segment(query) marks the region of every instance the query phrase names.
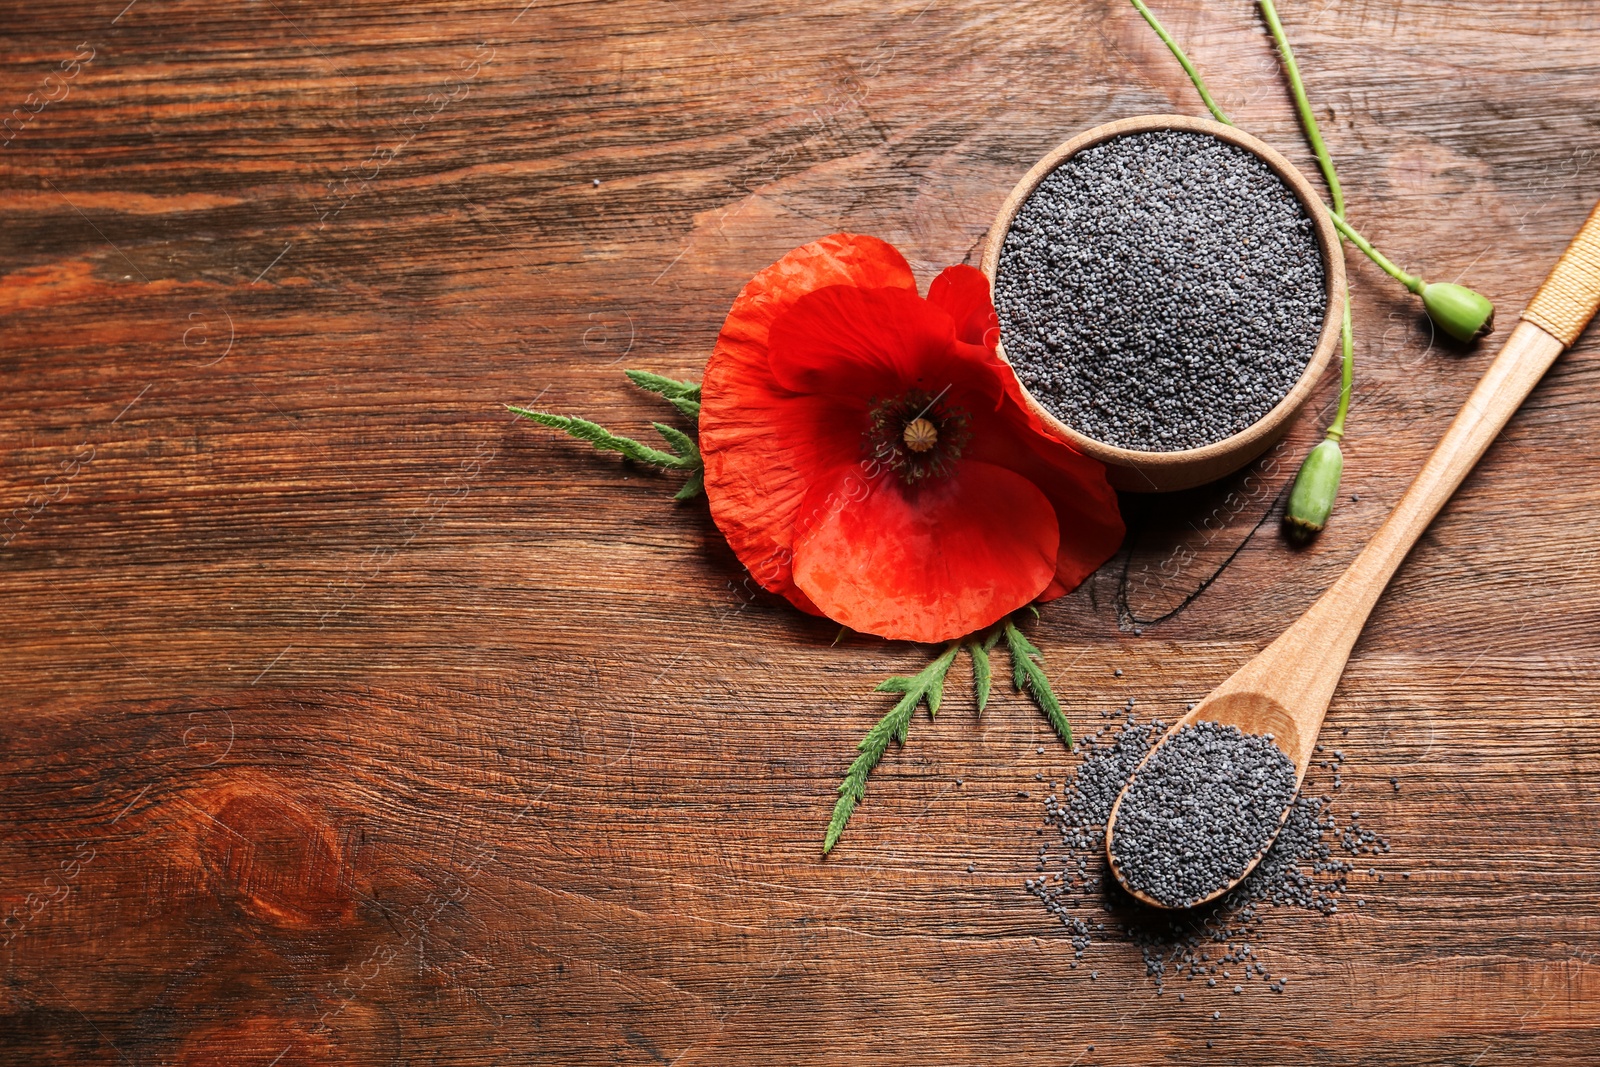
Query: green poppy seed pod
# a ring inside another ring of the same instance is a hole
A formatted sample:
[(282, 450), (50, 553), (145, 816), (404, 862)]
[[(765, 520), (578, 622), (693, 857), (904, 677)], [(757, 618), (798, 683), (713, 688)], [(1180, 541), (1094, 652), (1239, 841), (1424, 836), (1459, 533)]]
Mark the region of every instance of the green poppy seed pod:
[(1327, 438), (1313, 449), (1301, 466), (1290, 494), (1285, 514), (1285, 526), (1291, 537), (1304, 542), (1323, 530), (1336, 500), (1341, 479), (1343, 463), (1342, 451), (1337, 441)]
[(1471, 289), (1451, 283), (1431, 283), (1424, 286), (1421, 295), (1427, 313), (1433, 322), (1451, 337), (1464, 342), (1469, 342), (1490, 333), (1493, 327), (1494, 305), (1488, 299)]

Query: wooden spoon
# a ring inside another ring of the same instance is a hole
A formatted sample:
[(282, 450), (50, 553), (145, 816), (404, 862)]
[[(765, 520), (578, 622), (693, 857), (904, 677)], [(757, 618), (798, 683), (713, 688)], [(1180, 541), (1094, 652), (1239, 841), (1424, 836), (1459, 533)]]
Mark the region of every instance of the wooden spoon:
[[(1324, 716), (1352, 649), (1374, 605), (1404, 557), (1561, 352), (1574, 342), (1600, 306), (1600, 209), (1597, 205), (1529, 306), (1398, 506), (1349, 568), (1299, 620), (1174, 724), (1158, 745), (1182, 727), (1202, 720), (1232, 725), (1249, 734), (1270, 735), (1295, 764), (1298, 784), (1303, 781)], [(1129, 886), (1110, 844), (1126, 786), (1111, 810), (1106, 831), (1106, 849), (1113, 873), (1131, 895), (1152, 907), (1166, 906)], [(1191, 906), (1211, 902), (1238, 884), (1261, 859), (1259, 854), (1238, 878)]]

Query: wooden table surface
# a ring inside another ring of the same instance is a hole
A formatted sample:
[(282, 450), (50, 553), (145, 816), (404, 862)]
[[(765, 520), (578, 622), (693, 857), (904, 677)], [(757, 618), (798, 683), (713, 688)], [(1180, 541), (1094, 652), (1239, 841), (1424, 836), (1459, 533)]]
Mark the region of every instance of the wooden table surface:
[[(1595, 1063), (1600, 1032), (1600, 551), (1600, 340), (1595, 329), (1559, 362), (1403, 568), (1359, 645), (1326, 724), (1349, 756), (1337, 805), (1391, 840), (1384, 883), (1355, 879), (1367, 906), (1327, 917), (1269, 908), (1256, 947), (1289, 990), (1157, 997), (1135, 949), (1111, 936), (1075, 971), (1065, 933), (1025, 890), (1042, 826), (1039, 785), (1075, 762), (1009, 686), (978, 722), (965, 678), (884, 762), (837, 852), (821, 861), (820, 836), (854, 743), (889, 704), (872, 686), (927, 662), (928, 649), (852, 637), (750, 588), (700, 503), (672, 504), (664, 481), (508, 417), (501, 404), (530, 402), (637, 432), (662, 410), (620, 377), (627, 366), (697, 378), (730, 301), (746, 277), (795, 245), (842, 228), (884, 236), (903, 249), (925, 283), (944, 264), (975, 261), (995, 209), (1030, 163), (1071, 134), (1119, 116), (1201, 110), (1179, 68), (1120, 0), (1018, 5), (992, 0), (736, 5), (689, 0), (384, 3), (5, 2), (0, 57), (0, 317), (5, 715), (0, 732), (0, 1059), (9, 1064), (546, 1064)], [(1358, 224), (1402, 263), (1482, 289), (1513, 319), (1600, 193), (1600, 6), (1586, 0), (1282, 2)], [(1248, 474), (1185, 495), (1129, 499), (1126, 549), (1031, 627), (1069, 714), (1081, 728), (1129, 698), (1168, 714), (1224, 678), (1305, 608), (1377, 528), (1493, 353), (1433, 341), (1412, 300), (1352, 255), (1360, 369), (1342, 505), (1320, 543), (1296, 553), (1276, 533), (1281, 490), (1317, 431), (1311, 416)], [(1236, 120), (1310, 168), (1265, 32), (1246, 3), (1158, 3)]]

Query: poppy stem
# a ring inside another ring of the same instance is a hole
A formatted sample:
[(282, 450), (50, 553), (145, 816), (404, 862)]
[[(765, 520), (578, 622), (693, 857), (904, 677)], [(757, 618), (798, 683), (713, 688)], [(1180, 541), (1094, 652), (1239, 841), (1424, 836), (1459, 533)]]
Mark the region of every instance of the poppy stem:
[(1301, 123), (1329, 189), (1333, 212), (1342, 217), (1345, 212), (1343, 193), (1332, 161), (1321, 135), (1307, 97), (1298, 67), (1272, 0), (1258, 0), (1261, 12), (1278, 47)]
[(1351, 317), (1350, 296), (1347, 288), (1343, 315), (1342, 334), (1343, 354), (1341, 376), (1341, 387), (1336, 415), (1326, 431), (1327, 438), (1336, 441), (1342, 441), (1345, 424), (1352, 396), (1354, 358), (1352, 321)]
[[(1392, 264), (1343, 221), (1345, 206), (1343, 191), (1330, 153), (1320, 133), (1318, 122), (1311, 108), (1299, 69), (1275, 7), (1274, 0), (1259, 0), (1260, 9), (1279, 51), (1301, 124), (1329, 190), (1333, 218), (1366, 253), (1392, 274), (1400, 278)], [(1341, 328), (1342, 352), (1341, 386), (1337, 413), (1327, 432), (1328, 440), (1341, 441), (1352, 394), (1354, 361), (1353, 331), (1350, 294), (1347, 286)], [(1421, 293), (1408, 282), (1417, 280), (1405, 274), (1401, 282), (1415, 293)]]
[(1408, 273), (1397, 266), (1372, 245), (1369, 241), (1352, 227), (1340, 213), (1329, 213), (1337, 229), (1360, 250), (1388, 274), (1416, 295), (1421, 295), (1427, 283), (1420, 277)]
[(1163, 41), (1186, 72), (1207, 108), (1218, 122), (1228, 125), (1234, 125), (1210, 94), (1199, 73), (1185, 53), (1142, 0), (1131, 0), (1133, 5), (1158, 36)]
[[(1330, 213), (1336, 226), (1346, 238), (1384, 270), (1412, 292), (1420, 295), (1425, 284), (1422, 280), (1399, 269), (1343, 219), (1342, 189), (1331, 175), (1331, 160), (1323, 171), (1329, 179), (1330, 191), (1336, 202)], [(1142, 0), (1129, 0), (1165, 44), (1186, 72), (1205, 105), (1217, 121), (1230, 126), (1235, 125), (1215, 102), (1198, 71), (1180, 46), (1160, 23)], [(1279, 48), (1288, 58), (1288, 67), (1293, 85), (1298, 83), (1298, 72), (1285, 43)], [(1301, 114), (1303, 123), (1309, 121), (1308, 131), (1316, 128), (1307, 104)], [(1301, 85), (1297, 99), (1297, 107), (1305, 94)], [(1313, 149), (1320, 148), (1320, 134), (1313, 141)], [(1319, 155), (1319, 165), (1325, 153), (1324, 147)], [(1269, 27), (1276, 23), (1275, 12)], [(1280, 37), (1281, 24), (1274, 36)]]

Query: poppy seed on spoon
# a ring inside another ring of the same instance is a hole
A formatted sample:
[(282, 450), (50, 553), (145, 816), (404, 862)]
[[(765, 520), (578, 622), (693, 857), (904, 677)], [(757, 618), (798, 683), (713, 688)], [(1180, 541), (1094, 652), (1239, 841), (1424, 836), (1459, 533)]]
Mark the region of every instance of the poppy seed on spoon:
[(1125, 886), (1167, 907), (1184, 908), (1206, 899), (1237, 881), (1270, 846), (1298, 789), (1296, 766), (1269, 735), (1247, 734), (1235, 726), (1203, 721), (1182, 727), (1160, 743), (1129, 780), (1110, 833), (1109, 849)]

